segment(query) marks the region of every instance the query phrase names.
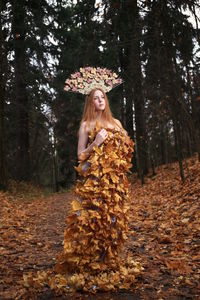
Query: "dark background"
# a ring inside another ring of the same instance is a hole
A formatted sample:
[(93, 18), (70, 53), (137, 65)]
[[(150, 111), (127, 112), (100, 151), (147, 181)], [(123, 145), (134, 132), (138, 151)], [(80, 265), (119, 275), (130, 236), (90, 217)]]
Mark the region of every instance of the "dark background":
[[(197, 152), (200, 161), (200, 76), (199, 72), (200, 58), (199, 1), (186, 1), (148, 0), (144, 1), (122, 0), (107, 0), (99, 4), (94, 1), (83, 0), (76, 3), (72, 1), (49, 0), (0, 0), (1, 21), (0, 30), (0, 189), (7, 189), (10, 180), (25, 181), (48, 187), (55, 191), (70, 186), (76, 178), (73, 166), (77, 164), (77, 134), (84, 104), (84, 96), (63, 92), (64, 82), (67, 77), (82, 66), (102, 66), (117, 72), (125, 82), (108, 94), (114, 116), (120, 120), (136, 144), (133, 161), (134, 165), (133, 169), (144, 183), (146, 174), (154, 174), (156, 166), (178, 160), (181, 178), (184, 182), (183, 160)], [(193, 16), (192, 24), (188, 16)]]

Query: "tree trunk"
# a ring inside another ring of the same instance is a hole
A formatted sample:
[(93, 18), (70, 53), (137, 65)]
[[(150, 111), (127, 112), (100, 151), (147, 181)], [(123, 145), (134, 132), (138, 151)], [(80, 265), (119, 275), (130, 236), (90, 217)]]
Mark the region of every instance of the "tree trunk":
[(161, 160), (161, 164), (164, 164), (162, 165), (166, 164), (167, 151), (166, 142), (166, 134), (165, 125), (161, 123), (160, 126), (160, 134), (161, 132), (160, 139), (160, 144)]
[(167, 1), (163, 1), (162, 5), (162, 26), (163, 36), (165, 43), (165, 53), (162, 53), (165, 55), (166, 65), (167, 66), (166, 71), (166, 75), (168, 88), (170, 108), (171, 112), (171, 116), (173, 123), (174, 134), (175, 142), (176, 153), (179, 165), (180, 176), (183, 183), (184, 180), (184, 174), (182, 160), (183, 162), (182, 136), (181, 138), (181, 126), (183, 126), (181, 117), (182, 110), (181, 101), (182, 95), (180, 75), (179, 75), (177, 66), (176, 61), (176, 57), (174, 47), (173, 45), (172, 26), (168, 21), (168, 10)]
[(135, 13), (133, 28), (132, 42), (131, 55), (132, 74), (133, 86), (135, 115), (136, 131), (136, 138), (138, 154), (139, 167), (140, 171), (140, 176), (143, 184), (144, 182), (144, 177), (148, 172), (147, 152), (146, 137), (145, 123), (144, 112), (144, 98), (142, 88), (142, 74), (141, 70), (140, 47), (140, 24), (138, 27), (139, 21), (139, 13), (137, 5), (137, 1), (133, 2), (133, 6)]
[[(199, 160), (200, 162), (200, 121), (198, 109), (198, 105), (195, 98), (196, 95), (193, 95), (192, 89), (191, 85), (192, 86), (190, 78), (189, 71), (187, 63), (185, 63), (187, 75), (187, 85), (191, 102), (191, 106), (192, 110), (191, 116), (186, 110), (187, 115), (186, 118), (187, 116), (186, 120), (188, 120), (189, 126), (192, 134), (193, 134), (196, 146), (196, 150), (198, 154)], [(194, 85), (195, 87), (195, 82)]]
[(3, 64), (3, 59), (5, 59), (5, 55), (3, 55), (3, 44), (2, 25), (1, 13), (2, 9), (2, 3), (0, 0), (0, 98), (0, 147), (0, 189), (5, 190), (6, 190), (7, 186), (7, 182), (6, 169), (5, 160), (4, 141), (4, 111), (5, 91), (5, 80), (4, 75), (5, 77), (5, 72)]
[[(126, 47), (121, 50), (121, 55), (120, 59), (121, 65), (123, 71), (126, 75), (125, 81), (126, 105), (126, 122), (128, 131), (131, 136), (133, 135), (133, 105), (134, 103), (136, 131), (135, 136), (136, 140), (137, 162), (137, 170), (142, 183), (144, 183), (144, 176), (148, 171), (147, 157), (146, 136), (145, 130), (144, 109), (144, 98), (142, 90), (142, 75), (141, 71), (140, 48), (140, 29), (138, 29), (139, 17), (139, 13), (137, 3), (137, 1), (128, 0), (130, 1), (125, 2), (122, 8), (123, 22), (126, 22), (128, 30), (126, 32), (122, 32), (122, 40), (124, 40), (124, 34), (126, 34), (125, 38), (129, 43), (131, 40), (131, 45)], [(124, 11), (126, 12), (124, 17)]]
[(174, 133), (175, 141), (176, 151), (179, 164), (180, 177), (181, 177), (182, 182), (184, 182), (185, 176), (184, 178), (183, 163), (183, 157), (181, 144), (180, 129), (178, 125), (178, 120), (177, 122), (176, 115), (173, 120)]
[(25, 1), (13, 0), (13, 12), (14, 16), (13, 21), (13, 31), (15, 42), (15, 97), (16, 111), (17, 109), (16, 116), (17, 122), (16, 126), (17, 134), (17, 155), (16, 159), (17, 169), (17, 180), (29, 181), (30, 177), (30, 168), (29, 145), (29, 107), (28, 98), (26, 90), (26, 80), (27, 72), (26, 67), (26, 63), (25, 34), (26, 36), (25, 27)]
[[(126, 123), (126, 128), (130, 136), (134, 141), (135, 138), (135, 133), (133, 127), (134, 126), (133, 121), (133, 92), (129, 82), (128, 83), (129, 84), (125, 85), (126, 87)], [(136, 161), (137, 154), (137, 150), (135, 147), (134, 152), (133, 158), (132, 160), (133, 166), (132, 170), (135, 171), (137, 170), (137, 159)]]
[[(125, 48), (121, 48), (119, 52), (119, 60), (121, 67), (123, 71), (122, 73), (122, 77), (125, 77), (125, 74), (128, 74), (129, 78), (126, 79), (124, 83), (124, 90), (123, 101), (125, 97), (126, 101), (125, 108), (123, 103), (123, 108), (122, 113), (124, 114), (124, 118), (123, 121), (126, 129), (130, 137), (135, 141), (134, 123), (133, 119), (134, 115), (133, 106), (133, 95), (132, 80), (131, 71), (130, 67), (131, 67), (130, 61), (131, 57), (130, 50), (129, 48), (123, 49)], [(139, 174), (139, 169), (138, 167), (139, 165), (137, 161), (137, 149), (135, 146), (134, 150), (133, 157), (132, 161), (133, 165), (132, 171), (138, 171)], [(125, 115), (124, 113), (125, 110)]]

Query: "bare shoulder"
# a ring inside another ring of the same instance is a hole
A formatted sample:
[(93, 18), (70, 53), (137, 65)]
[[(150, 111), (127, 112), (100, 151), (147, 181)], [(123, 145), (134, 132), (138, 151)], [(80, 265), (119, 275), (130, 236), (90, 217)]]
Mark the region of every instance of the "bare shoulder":
[(87, 133), (86, 126), (86, 122), (84, 121), (85, 122), (81, 122), (79, 130), (79, 135), (82, 134), (83, 134)]
[(86, 121), (84, 121), (80, 123), (80, 127), (81, 129), (85, 129), (86, 127)]
[(121, 123), (118, 119), (114, 119), (114, 120), (118, 127), (123, 128), (122, 124)]
[(121, 123), (118, 119), (114, 119), (115, 122), (122, 132), (124, 132), (125, 135), (127, 135), (127, 132), (123, 127)]

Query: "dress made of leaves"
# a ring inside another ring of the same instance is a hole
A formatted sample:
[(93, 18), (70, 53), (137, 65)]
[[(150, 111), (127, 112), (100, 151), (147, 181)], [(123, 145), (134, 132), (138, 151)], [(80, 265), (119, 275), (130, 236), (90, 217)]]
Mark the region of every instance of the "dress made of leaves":
[[(63, 274), (70, 272), (76, 273), (79, 279), (81, 274), (83, 281), (83, 285), (87, 291), (91, 286), (101, 289), (109, 286), (113, 288), (120, 283), (123, 289), (128, 283), (128, 288), (134, 279), (134, 271), (138, 272), (137, 264), (129, 260), (128, 270), (122, 261), (121, 251), (125, 241), (127, 239), (130, 203), (129, 198), (129, 184), (126, 175), (132, 166), (131, 162), (134, 143), (122, 130), (107, 129), (108, 133), (108, 137), (100, 147), (94, 147), (88, 159), (80, 163), (76, 169), (80, 176), (75, 187), (75, 198), (72, 203), (72, 214), (67, 217), (66, 222), (67, 226), (64, 235), (64, 249), (58, 259), (56, 266), (56, 272)], [(89, 137), (89, 142), (93, 141), (99, 129), (95, 128), (91, 133)]]
[[(107, 129), (108, 133), (107, 139), (102, 143), (100, 147), (94, 147), (89, 157), (85, 158), (76, 169), (79, 174), (79, 179), (75, 187), (74, 192), (75, 198), (72, 202), (72, 211), (66, 220), (66, 227), (64, 235), (64, 248), (62, 252), (58, 257), (55, 269), (56, 274), (51, 272), (38, 272), (37, 277), (33, 278), (31, 274), (25, 277), (25, 282), (27, 286), (31, 285), (40, 286), (48, 285), (52, 289), (59, 293), (66, 293), (81, 290), (94, 293), (99, 290), (106, 291), (122, 289), (129, 289), (133, 284), (135, 280), (135, 276), (141, 273), (142, 267), (126, 252), (121, 252), (128, 235), (129, 211), (130, 206), (129, 191), (129, 185), (126, 174), (130, 169), (134, 143), (122, 130)], [(89, 143), (93, 141), (99, 129), (97, 125), (89, 136)]]

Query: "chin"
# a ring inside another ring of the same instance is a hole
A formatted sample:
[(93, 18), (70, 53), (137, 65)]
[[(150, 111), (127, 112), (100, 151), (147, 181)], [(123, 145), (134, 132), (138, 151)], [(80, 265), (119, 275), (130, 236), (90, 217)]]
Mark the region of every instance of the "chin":
[(98, 107), (100, 108), (96, 109), (97, 112), (103, 112), (105, 109), (105, 107), (100, 107), (102, 108)]

